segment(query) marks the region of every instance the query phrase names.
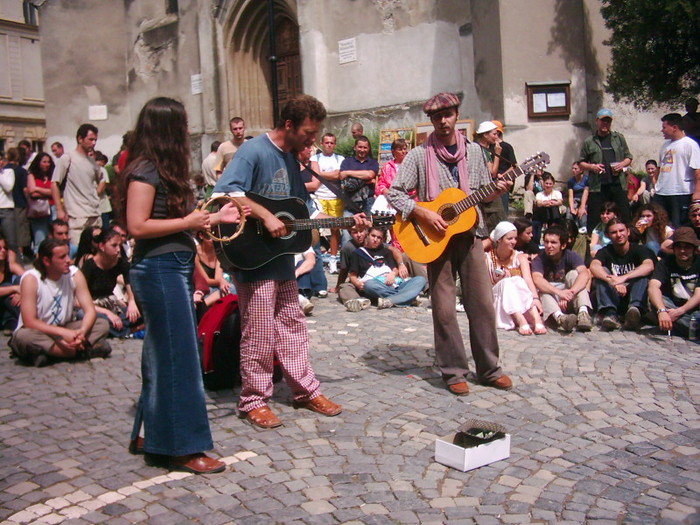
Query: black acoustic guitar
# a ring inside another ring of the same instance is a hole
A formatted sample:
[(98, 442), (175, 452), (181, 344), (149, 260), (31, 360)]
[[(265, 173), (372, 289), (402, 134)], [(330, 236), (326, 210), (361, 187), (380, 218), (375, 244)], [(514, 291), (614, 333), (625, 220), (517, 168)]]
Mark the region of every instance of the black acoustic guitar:
[[(310, 219), (307, 206), (301, 199), (293, 197), (280, 199), (273, 199), (247, 192), (246, 196), (271, 212), (286, 225), (288, 234), (282, 237), (273, 238), (260, 220), (249, 217), (246, 220), (242, 232), (230, 242), (214, 242), (216, 252), (224, 270), (228, 271), (236, 269), (251, 270), (258, 268), (272, 260), (283, 255), (302, 253), (311, 246), (313, 239), (312, 230), (320, 228), (348, 228), (354, 225), (354, 217)], [(375, 214), (370, 219), (374, 226), (387, 230), (393, 225), (395, 218), (393, 214)], [(226, 237), (232, 234), (238, 226), (234, 224), (221, 224), (216, 227), (218, 237)]]

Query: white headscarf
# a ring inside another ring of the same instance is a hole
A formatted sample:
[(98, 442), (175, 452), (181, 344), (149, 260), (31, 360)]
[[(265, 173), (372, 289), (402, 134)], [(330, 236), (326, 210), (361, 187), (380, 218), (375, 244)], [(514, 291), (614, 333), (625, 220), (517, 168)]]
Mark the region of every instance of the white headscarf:
[(500, 221), (496, 226), (490, 234), (490, 239), (494, 244), (502, 238), (503, 236), (512, 231), (517, 231), (515, 225), (510, 222), (506, 221)]

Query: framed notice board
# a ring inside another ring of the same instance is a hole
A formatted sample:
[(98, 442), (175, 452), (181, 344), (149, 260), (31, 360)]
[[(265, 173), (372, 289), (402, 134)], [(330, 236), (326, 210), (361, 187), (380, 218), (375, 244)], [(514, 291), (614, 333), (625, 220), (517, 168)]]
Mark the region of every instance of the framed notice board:
[(528, 118), (554, 117), (568, 117), (570, 114), (570, 82), (566, 81), (560, 82), (530, 82), (526, 84), (527, 99), (528, 105)]
[(380, 167), (380, 168), (392, 159), (391, 146), (394, 140), (401, 138), (405, 139), (409, 150), (413, 147), (414, 135), (414, 128), (398, 128), (396, 129), (386, 129), (380, 130), (379, 139), (379, 150), (377, 157)]

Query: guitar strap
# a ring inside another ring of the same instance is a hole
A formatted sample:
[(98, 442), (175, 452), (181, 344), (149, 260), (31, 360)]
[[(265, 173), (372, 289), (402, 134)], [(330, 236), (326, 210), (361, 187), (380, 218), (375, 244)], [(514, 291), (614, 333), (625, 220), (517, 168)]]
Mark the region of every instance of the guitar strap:
[(352, 201), (346, 193), (341, 188), (339, 181), (330, 181), (321, 176), (308, 166), (305, 168), (317, 179), (344, 203), (346, 208), (354, 213), (361, 213), (362, 211), (358, 205)]

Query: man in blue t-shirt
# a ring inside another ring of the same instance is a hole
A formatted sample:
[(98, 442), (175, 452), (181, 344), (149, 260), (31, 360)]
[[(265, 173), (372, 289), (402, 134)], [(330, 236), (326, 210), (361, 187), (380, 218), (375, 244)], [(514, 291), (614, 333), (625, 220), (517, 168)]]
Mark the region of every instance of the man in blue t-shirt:
[[(238, 407), (242, 416), (252, 424), (261, 428), (273, 428), (283, 424), (268, 407), (267, 402), (273, 392), (273, 361), (277, 358), (293, 395), (295, 408), (305, 408), (327, 416), (335, 416), (343, 410), (320, 393), (319, 384), (308, 360), (308, 336), (305, 319), (299, 305), (293, 255), (283, 255), (254, 270), (236, 270), (233, 275), (238, 295), (242, 325), (240, 362), (242, 385)], [(274, 129), (242, 144), (214, 188), (214, 193), (228, 193), (237, 198), (242, 205), (250, 207), (252, 218), (257, 219), (273, 239), (289, 234), (284, 223), (272, 212), (246, 196), (249, 191), (270, 198), (298, 197), (306, 202), (307, 195), (294, 152), (312, 145), (326, 114), (323, 104), (310, 95), (299, 95), (290, 99), (281, 110), (281, 118)], [(358, 215), (354, 218), (357, 224), (366, 224), (364, 216)]]
[(611, 243), (598, 251), (590, 266), (590, 270), (595, 280), (599, 312), (603, 315), (602, 328), (607, 331), (617, 329), (621, 326), (617, 315), (624, 315), (624, 327), (630, 331), (639, 328), (642, 314), (646, 311), (648, 278), (653, 271), (656, 258), (653, 252), (644, 246), (629, 244), (629, 227), (621, 220), (616, 218), (610, 220), (605, 227), (605, 233), (611, 239)]

